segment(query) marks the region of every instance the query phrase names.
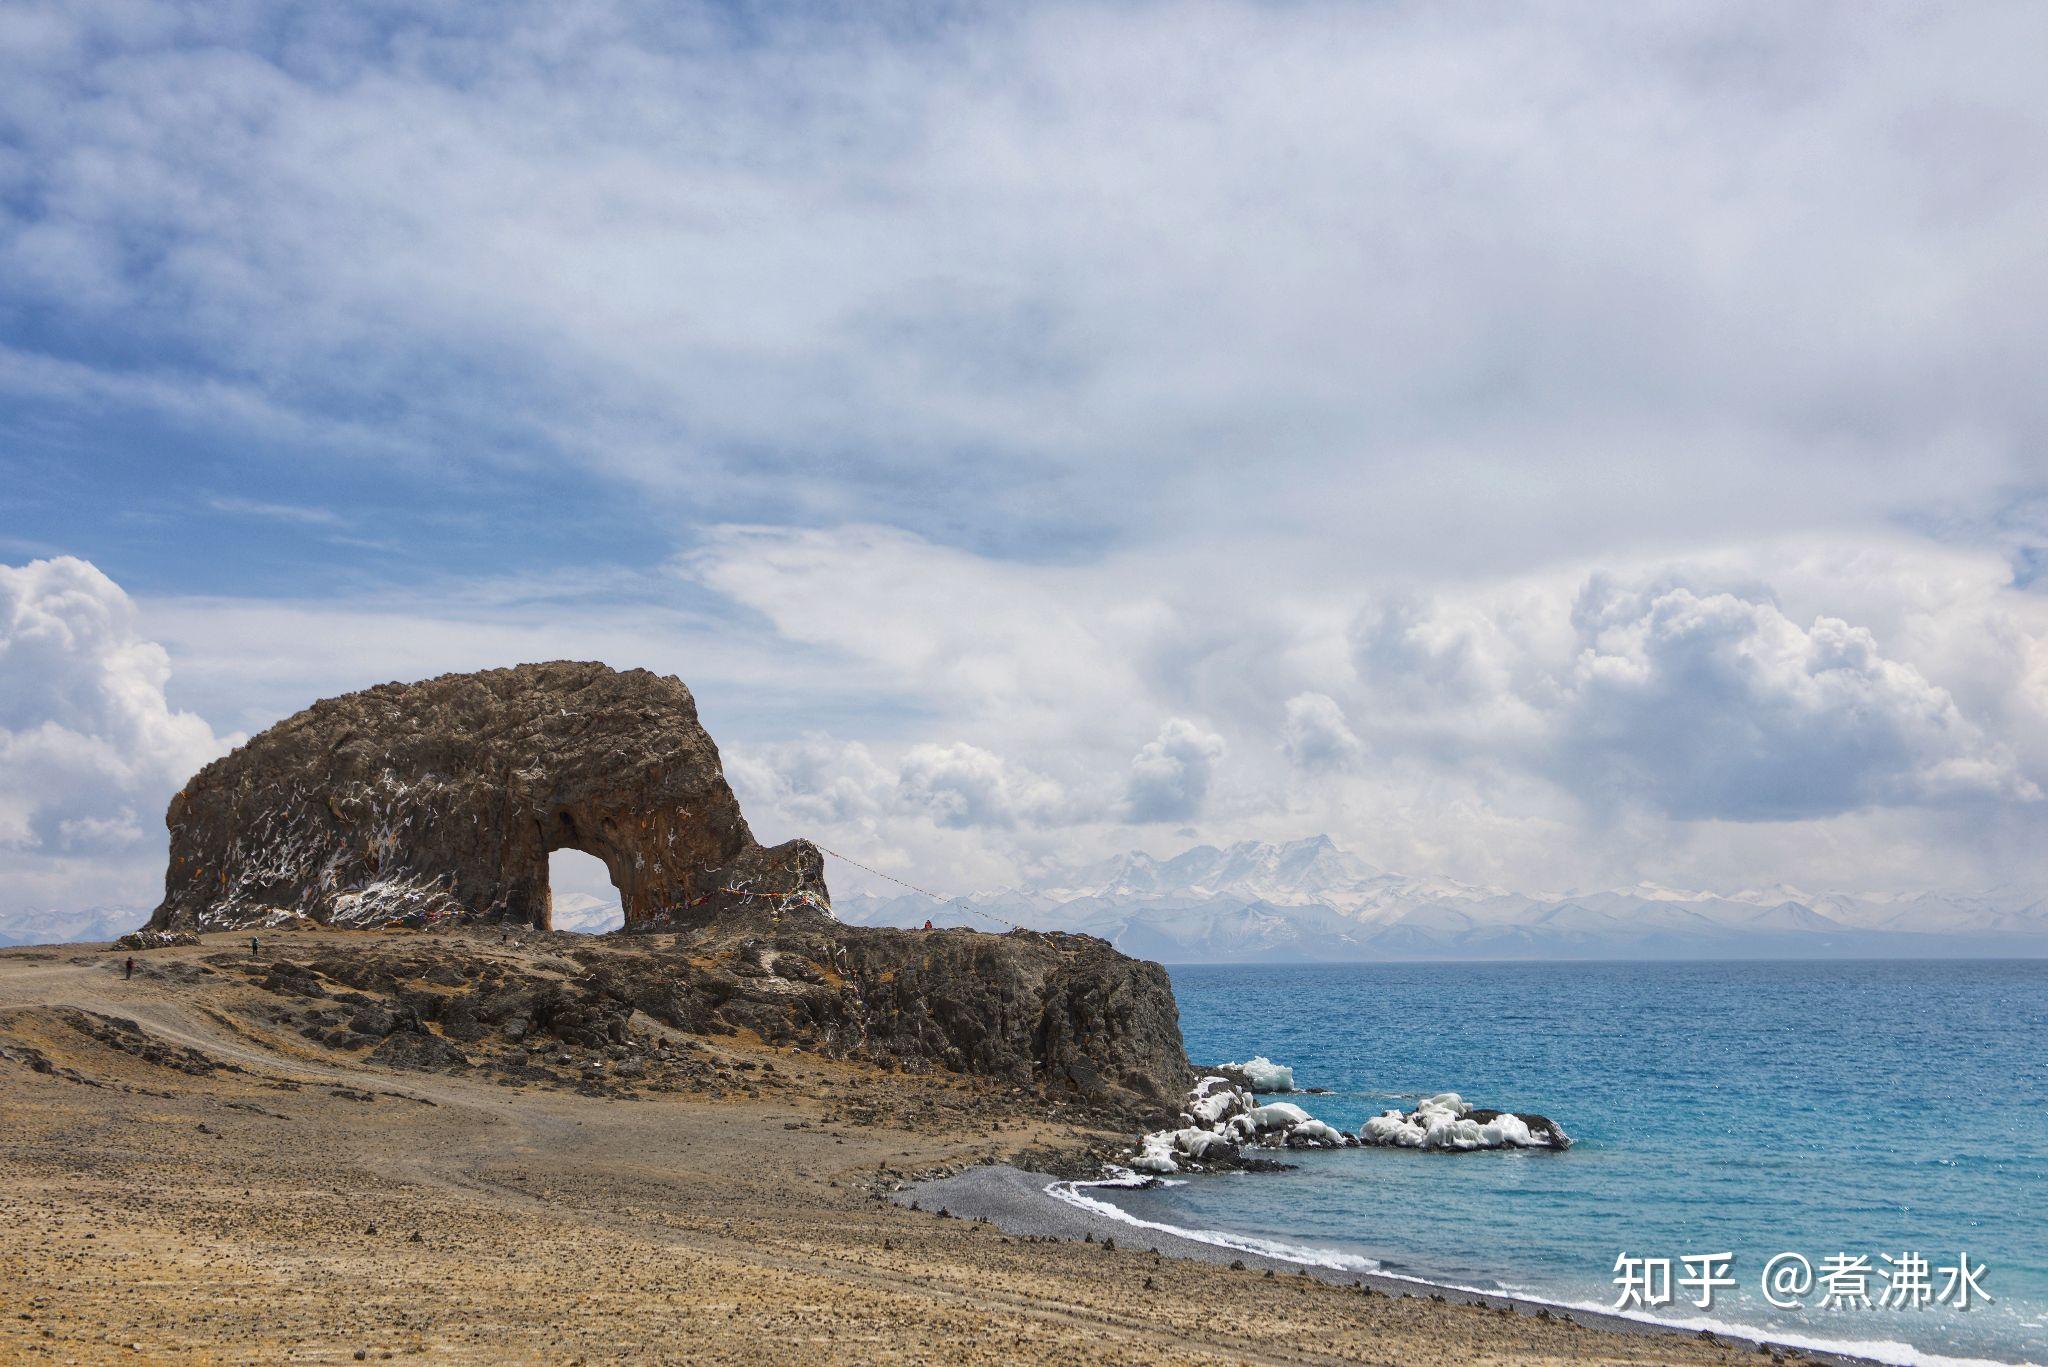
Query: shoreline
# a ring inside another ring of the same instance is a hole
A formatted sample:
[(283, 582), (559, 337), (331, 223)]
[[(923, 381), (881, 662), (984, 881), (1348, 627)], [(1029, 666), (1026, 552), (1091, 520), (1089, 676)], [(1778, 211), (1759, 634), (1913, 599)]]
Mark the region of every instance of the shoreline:
[(1300, 1275), (1341, 1287), (1363, 1286), (1380, 1295), (1433, 1298), (1536, 1319), (1552, 1319), (1623, 1335), (1724, 1342), (1782, 1357), (1849, 1367), (1888, 1367), (1924, 1363), (1955, 1367), (1986, 1361), (1941, 1356), (1900, 1343), (1907, 1355), (1882, 1357), (1796, 1336), (1789, 1338), (1717, 1322), (1709, 1328), (1627, 1315), (1574, 1303), (1482, 1289), (1386, 1271), (1378, 1267), (1347, 1267), (1290, 1256), (1331, 1254), (1369, 1264), (1369, 1258), (1264, 1239), (1184, 1229), (1090, 1208), (1052, 1194), (1052, 1187), (1085, 1188), (1115, 1185), (1108, 1181), (1079, 1180), (1006, 1164), (981, 1164), (947, 1176), (909, 1183), (889, 1195), (897, 1205), (965, 1221), (985, 1221), (1008, 1235), (1069, 1241), (1118, 1241), (1116, 1245), (1210, 1265), (1224, 1272), (1241, 1263), (1243, 1276)]

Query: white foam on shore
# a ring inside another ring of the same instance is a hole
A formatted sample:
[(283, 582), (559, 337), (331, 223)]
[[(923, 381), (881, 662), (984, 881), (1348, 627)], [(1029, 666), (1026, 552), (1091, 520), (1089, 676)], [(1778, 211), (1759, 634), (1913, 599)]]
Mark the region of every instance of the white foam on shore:
[[(1705, 1316), (1659, 1317), (1635, 1311), (1618, 1311), (1603, 1303), (1545, 1299), (1516, 1291), (1511, 1293), (1516, 1299), (1611, 1316), (1657, 1326), (1690, 1331), (1708, 1330), (1722, 1336), (1867, 1359), (1908, 1367), (2016, 1367), (2013, 1363), (1990, 1359), (1951, 1356), (1926, 1351), (1900, 1341), (1888, 1340), (1864, 1341), (1813, 1336), (1796, 1329), (1767, 1328)], [(2023, 1361), (2017, 1367), (2034, 1367)]]
[[(1185, 1240), (1300, 1265), (1336, 1271), (1364, 1273), (1425, 1288), (1512, 1299), (1522, 1304), (1585, 1312), (1676, 1330), (1708, 1330), (1725, 1337), (1869, 1359), (1902, 1367), (2015, 1367), (1997, 1360), (1950, 1356), (1923, 1350), (1903, 1342), (1821, 1338), (1792, 1329), (1780, 1330), (1704, 1317), (1660, 1317), (1635, 1311), (1619, 1311), (1597, 1302), (1558, 1299), (1500, 1287), (1481, 1287), (1389, 1271), (1379, 1261), (1369, 1257), (1219, 1231), (1187, 1228), (1140, 1218), (1104, 1200), (1082, 1194), (1081, 1188), (1134, 1188), (1155, 1181), (1124, 1170), (1121, 1175), (1098, 1181), (1055, 1181), (1044, 1188), (1045, 1195), (1075, 1208), (1128, 1225)], [(1184, 1185), (1179, 1180), (1161, 1185)]]
[(1077, 1209), (1135, 1227), (1238, 1252), (1342, 1272), (1378, 1272), (1381, 1264), (1368, 1257), (1216, 1231), (1188, 1229), (1139, 1218), (1106, 1201), (1082, 1194), (1081, 1187), (1132, 1187), (1140, 1184), (1134, 1175), (1091, 1182), (1055, 1181), (1044, 1189), (1047, 1195)]

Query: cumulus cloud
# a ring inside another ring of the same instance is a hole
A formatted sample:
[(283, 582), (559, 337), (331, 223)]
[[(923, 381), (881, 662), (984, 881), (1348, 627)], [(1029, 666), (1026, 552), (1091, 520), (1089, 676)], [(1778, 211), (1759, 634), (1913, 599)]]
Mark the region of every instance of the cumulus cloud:
[(1052, 826), (1074, 822), (1077, 813), (1061, 786), (984, 748), (966, 742), (913, 744), (894, 759), (879, 758), (867, 744), (814, 735), (792, 742), (733, 748), (725, 757), (728, 775), (743, 800), (794, 828), (849, 828), (872, 834), (886, 823), (922, 822), (952, 830), (1007, 830), (1021, 826)]
[[(826, 670), (931, 709), (989, 753), (1029, 759), (1075, 815), (1061, 839), (1091, 849), (1148, 840), (1148, 828), (1196, 821), (1213, 839), (1329, 828), (1388, 866), (1432, 868), (1486, 880), (1561, 887), (1609, 876), (1755, 881), (1755, 871), (1713, 851), (1742, 849), (1795, 881), (1823, 863), (1838, 880), (1862, 841), (1894, 853), (1910, 847), (1886, 812), (1919, 810), (1921, 868), (2019, 868), (1981, 811), (2030, 808), (2048, 774), (2048, 598), (2015, 590), (2001, 556), (1901, 539), (1804, 540), (1440, 585), (1297, 585), (1278, 597), (1203, 554), (1147, 564), (1027, 565), (932, 545), (898, 530), (716, 536), (691, 571), (762, 611), (785, 638), (823, 651)], [(950, 793), (941, 808), (1014, 857), (1041, 826), (1009, 818), (1018, 805), (991, 782), (986, 801)], [(900, 758), (920, 740), (916, 723), (870, 786), (884, 825), (934, 810), (905, 803)], [(1176, 718), (1132, 759), (1118, 740), (1146, 714)], [(1689, 828), (1731, 821), (1781, 834), (1709, 840)], [(1978, 809), (1981, 834), (1963, 841), (1936, 812)], [(1802, 849), (1798, 832), (1831, 822), (1826, 839)]]
[(1909, 664), (1885, 657), (1871, 631), (1828, 616), (1801, 627), (1771, 602), (1667, 583), (1629, 589), (1604, 576), (1589, 581), (1573, 610), (1582, 645), (1563, 686), (1553, 772), (1588, 797), (1636, 797), (1681, 819), (1794, 820), (1874, 807), (1978, 799), (2038, 800), (2041, 789), (2019, 772), (2013, 754), (1961, 715), (1952, 697)]
[[(171, 668), (165, 649), (142, 635), (135, 605), (121, 589), (90, 563), (70, 557), (0, 567), (0, 849), (6, 849), (10, 876), (0, 888), (0, 910), (18, 909), (56, 898), (76, 906), (77, 879), (103, 896), (143, 897), (161, 872), (162, 814), (168, 799), (192, 773), (231, 744), (196, 715), (171, 708), (164, 692)], [(82, 865), (100, 866), (80, 879)]]
[[(1384, 747), (1522, 765), (1599, 810), (1635, 806), (1679, 820), (1794, 821), (1878, 808), (1977, 801), (2034, 802), (2042, 792), (2019, 752), (1986, 724), (2008, 729), (1999, 696), (2025, 697), (2031, 650), (2011, 650), (2003, 661), (1977, 661), (1962, 670), (1987, 712), (1975, 719), (1917, 663), (1886, 652), (1873, 628), (1824, 612), (1796, 619), (1770, 583), (1724, 563), (1539, 579), (1432, 601), (1410, 599), (1365, 609), (1352, 631), (1360, 683), (1372, 699), (1376, 741)], [(1929, 609), (1967, 621), (1970, 605), (1944, 594), (1938, 605), (1883, 602), (1891, 626), (1906, 636)], [(1928, 595), (1946, 565), (1937, 554), (1889, 566), (1898, 591)], [(1990, 609), (2006, 630), (2038, 642), (2000, 609)], [(1980, 583), (1974, 613), (1981, 623), (1993, 591)], [(1867, 551), (1852, 572), (1867, 576), (1880, 562)]]
[[(1731, 887), (1762, 881), (1951, 886), (2039, 875), (2029, 824), (2048, 771), (2048, 598), (2015, 589), (2000, 557), (1903, 542), (1722, 552), (1433, 588), (1300, 590), (1283, 602), (1206, 572), (1200, 557), (1143, 575), (1154, 592), (1135, 601), (1128, 564), (1027, 565), (974, 556), (897, 532), (737, 534), (682, 582), (725, 586), (745, 617), (599, 609), (583, 597), (466, 589), (462, 600), (342, 606), (153, 599), (145, 634), (126, 595), (78, 562), (7, 571), (8, 637), (8, 754), (37, 764), (0, 782), (0, 828), (11, 873), (34, 868), (75, 904), (111, 854), (138, 901), (159, 874), (158, 812), (176, 782), (222, 744), (217, 732), (163, 701), (161, 633), (210, 697), (275, 699), (235, 718), (252, 727), (344, 687), (525, 658), (592, 657), (679, 673), (691, 683), (750, 819), (764, 840), (807, 834), (876, 867), (942, 891), (1003, 884), (1037, 861), (1068, 863), (1138, 845), (1171, 854), (1191, 824), (1209, 841), (1327, 830), (1381, 866), (1549, 889), (1643, 878)], [(858, 873), (834, 864), (834, 888), (857, 886)], [(792, 735), (795, 716), (831, 729)]]
[(1360, 743), (1350, 727), (1340, 704), (1326, 694), (1308, 691), (1287, 700), (1283, 728), (1283, 744), (1289, 759), (1299, 768), (1310, 771), (1344, 770), (1356, 763), (1361, 753)]
[(1016, 769), (992, 752), (963, 742), (944, 746), (925, 744), (913, 747), (904, 757), (898, 787), (901, 801), (923, 811), (941, 826), (1007, 828), (1022, 822), (1049, 824), (1072, 818), (1063, 808), (1063, 795), (1058, 785), (1040, 776)]
[(1203, 812), (1216, 767), (1227, 750), (1223, 738), (1183, 718), (1171, 718), (1163, 724), (1156, 738), (1145, 744), (1131, 761), (1126, 798), (1129, 817), (1136, 822), (1180, 822), (1194, 819)]
[(726, 773), (747, 811), (761, 815), (770, 814), (800, 828), (870, 825), (885, 810), (896, 780), (860, 742), (839, 742), (823, 735), (810, 735), (795, 741), (756, 747), (729, 747), (723, 757)]

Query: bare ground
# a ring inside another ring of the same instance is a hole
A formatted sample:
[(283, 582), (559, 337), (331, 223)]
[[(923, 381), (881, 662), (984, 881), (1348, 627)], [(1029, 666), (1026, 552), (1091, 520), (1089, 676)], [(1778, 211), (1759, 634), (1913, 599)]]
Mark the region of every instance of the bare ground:
[[(738, 1038), (698, 1045), (728, 1086), (621, 1099), (485, 1076), (389, 1069), (264, 1025), (265, 994), (237, 976), (199, 970), (237, 941), (222, 935), (197, 948), (148, 951), (133, 982), (121, 978), (123, 955), (74, 947), (0, 951), (0, 1361), (351, 1361), (413, 1356), (482, 1361), (1333, 1362), (1722, 1362), (1758, 1360), (1752, 1346), (1633, 1334), (1414, 1296), (1369, 1295), (1310, 1279), (1232, 1271), (1128, 1248), (1011, 1237), (991, 1226), (902, 1209), (881, 1196), (895, 1180), (1095, 1139), (1000, 1089), (952, 1077), (903, 1077)], [(279, 943), (284, 952), (345, 942), (346, 935), (304, 934)], [(915, 1117), (916, 1132), (854, 1117)]]

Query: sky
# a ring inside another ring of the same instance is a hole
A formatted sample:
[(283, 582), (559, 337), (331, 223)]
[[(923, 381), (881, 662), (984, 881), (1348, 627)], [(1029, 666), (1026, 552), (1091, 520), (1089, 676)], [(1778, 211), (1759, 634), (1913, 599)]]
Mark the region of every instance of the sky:
[(940, 892), (992, 887), (1116, 851), (1324, 833), (1381, 867), (1534, 890), (1635, 884), (1902, 891), (2048, 885), (2048, 90), (2048, 7), (1838, 4), (433, 5), (0, 2), (0, 918), (59, 907), (152, 905), (161, 891), (164, 802), (198, 766), (319, 697), (380, 682), (549, 658), (590, 658), (684, 678), (763, 840), (801, 835)]

